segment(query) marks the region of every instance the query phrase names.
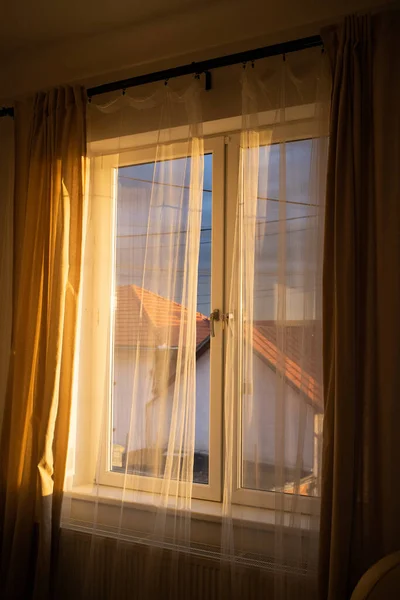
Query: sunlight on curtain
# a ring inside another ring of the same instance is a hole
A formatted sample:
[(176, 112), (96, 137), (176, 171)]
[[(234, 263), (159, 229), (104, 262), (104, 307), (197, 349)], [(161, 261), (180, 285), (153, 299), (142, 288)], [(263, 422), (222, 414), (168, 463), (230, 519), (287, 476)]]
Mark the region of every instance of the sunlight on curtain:
[[(202, 211), (203, 196), (207, 196), (203, 183), (204, 157), (199, 104), (199, 82), (195, 80), (181, 95), (166, 85), (147, 98), (124, 97), (103, 106), (90, 106), (92, 132), (96, 130), (96, 120), (111, 114), (121, 131), (132, 130), (132, 121), (151, 111), (159, 129), (143, 141), (131, 137), (129, 149), (121, 148), (120, 139), (106, 141), (106, 149), (92, 144), (88, 223), (87, 227), (79, 359), (80, 371), (76, 384), (76, 392), (66, 485), (69, 489), (94, 480), (91, 523), (93, 532), (130, 536), (149, 547), (146, 593), (150, 597), (154, 576), (150, 573), (166, 548), (183, 550), (190, 542), (190, 516), (193, 475), (203, 476), (195, 463), (196, 362), (202, 343), (209, 337), (209, 321), (198, 309), (199, 255), (206, 275), (209, 260), (199, 248), (209, 232), (210, 193), (206, 199), (207, 209)], [(115, 509), (111, 525), (102, 519), (104, 485), (111, 491)], [(132, 522), (129, 508), (133, 504), (154, 508)], [(63, 509), (68, 522), (73, 525), (73, 509), (66, 498)], [(185, 119), (178, 129), (174, 126), (183, 114)], [(96, 570), (94, 562), (88, 569)]]
[[(322, 255), (327, 143), (327, 124), (329, 89), (322, 60), (314, 77), (306, 72), (296, 72), (288, 60), (284, 60), (279, 71), (261, 78), (255, 69), (247, 68), (243, 76), (242, 99), (243, 114), (240, 141), (238, 193), (230, 294), (225, 378), (223, 542), (222, 551), (234, 559), (231, 567), (233, 580), (239, 583), (242, 572), (243, 555), (236, 553), (248, 531), (248, 524), (235, 517), (235, 504), (242, 498), (247, 505), (264, 507), (264, 515), (271, 513), (272, 539), (259, 527), (245, 543), (245, 556), (269, 567), (273, 573), (273, 597), (278, 598), (308, 598), (315, 590), (317, 559), (323, 403), (322, 392)], [(305, 119), (293, 119), (294, 101), (301, 107), (305, 91), (313, 106)], [(262, 127), (262, 108), (272, 96), (276, 109), (272, 125)], [(258, 511), (257, 518), (263, 521), (262, 513)]]
[[(207, 103), (199, 81), (194, 80), (180, 93), (170, 84), (157, 83), (145, 98), (132, 92), (89, 107), (90, 176), (89, 209), (85, 246), (78, 375), (76, 379), (63, 515), (63, 527), (90, 536), (76, 594), (92, 598), (103, 587), (109, 597), (128, 598), (134, 584), (138, 597), (203, 598), (248, 598), (254, 583), (259, 591), (276, 598), (309, 598), (315, 589), (318, 535), (320, 444), (322, 426), (321, 273), (326, 142), (327, 88), (321, 51), (262, 61), (234, 71), (240, 78), (242, 113), (231, 117), (228, 101), (213, 108), (220, 120), (212, 122), (201, 114)], [(225, 364), (218, 365), (218, 347), (225, 350)], [(213, 309), (221, 309), (219, 320), (209, 320)]]
[(17, 102), (15, 108), (15, 184), (12, 214), (13, 255), (12, 260), (12, 336), (0, 449), (0, 529), (1, 533), (0, 596), (6, 598), (47, 598), (58, 537), (68, 443), (70, 411), (73, 384), (78, 300), (80, 294), (83, 220), (86, 167), (86, 95), (82, 87), (67, 87), (58, 88)]

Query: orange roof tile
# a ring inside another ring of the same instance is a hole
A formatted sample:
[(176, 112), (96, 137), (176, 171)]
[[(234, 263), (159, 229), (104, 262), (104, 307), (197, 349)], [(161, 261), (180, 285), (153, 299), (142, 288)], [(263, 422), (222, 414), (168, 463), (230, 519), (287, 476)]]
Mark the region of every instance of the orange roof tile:
[[(283, 348), (280, 349), (277, 339), (278, 329), (274, 322), (263, 321), (254, 323), (253, 330), (253, 349), (274, 368), (281, 372), (283, 376), (297, 389), (308, 397), (311, 402), (318, 407), (322, 407), (322, 386), (317, 382), (315, 362), (311, 359), (315, 352), (315, 347), (308, 348), (308, 352), (303, 351), (302, 347), (303, 327), (296, 325), (285, 326), (283, 333)], [(315, 339), (311, 335), (310, 340)]]
[[(187, 317), (187, 309), (178, 303), (135, 285), (126, 285), (117, 287), (115, 321), (115, 346), (134, 346), (138, 343), (148, 347), (177, 347), (179, 343), (180, 325)], [(256, 353), (272, 367), (280, 372), (286, 380), (302, 393), (318, 408), (322, 408), (322, 389), (317, 380), (315, 365), (311, 358), (315, 353), (315, 347), (309, 347), (306, 353), (303, 348), (303, 327), (294, 325), (285, 325), (283, 343), (279, 344), (277, 338), (279, 329), (273, 321), (255, 321), (253, 328), (253, 347)], [(201, 313), (196, 313), (196, 346), (198, 347), (206, 341), (210, 334), (210, 319)], [(311, 335), (307, 342), (314, 339)]]
[[(116, 346), (134, 346), (138, 343), (148, 347), (178, 347), (181, 323), (186, 323), (187, 309), (178, 303), (135, 285), (117, 286), (116, 297), (115, 324), (115, 338), (114, 342)], [(200, 313), (196, 313), (196, 346), (200, 345), (209, 336), (210, 328), (209, 319)]]

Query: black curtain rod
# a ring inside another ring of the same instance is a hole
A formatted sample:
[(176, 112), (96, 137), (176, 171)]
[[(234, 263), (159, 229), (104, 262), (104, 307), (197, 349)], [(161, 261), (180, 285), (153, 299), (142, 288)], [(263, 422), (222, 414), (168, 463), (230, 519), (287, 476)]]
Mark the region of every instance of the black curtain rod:
[[(289, 53), (313, 47), (322, 46), (322, 38), (318, 35), (308, 37), (237, 53), (203, 61), (193, 63), (130, 78), (93, 87), (87, 90), (87, 95), (90, 101), (92, 97), (106, 93), (130, 88), (153, 82), (161, 81), (192, 74), (199, 75), (205, 72), (206, 76), (206, 89), (211, 89), (211, 80), (210, 71), (214, 69), (254, 61), (260, 59)], [(14, 112), (13, 108), (0, 108), (0, 117), (5, 116), (13, 116)]]

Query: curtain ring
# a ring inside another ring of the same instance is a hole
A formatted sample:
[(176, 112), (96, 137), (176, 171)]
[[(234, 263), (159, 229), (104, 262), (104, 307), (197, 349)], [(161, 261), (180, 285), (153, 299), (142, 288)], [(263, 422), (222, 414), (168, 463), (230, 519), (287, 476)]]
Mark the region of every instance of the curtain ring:
[(255, 64), (254, 58), (251, 62), (251, 66), (254, 70)]
[(122, 91), (122, 96), (125, 96), (126, 94), (126, 88), (123, 88)]
[(243, 61), (242, 65), (244, 70), (245, 68), (246, 70), (247, 62), (247, 61)]
[(168, 78), (164, 81), (164, 85), (167, 86), (169, 81), (169, 78)]
[(282, 54), (283, 60), (284, 63), (286, 60), (286, 54), (284, 53)]

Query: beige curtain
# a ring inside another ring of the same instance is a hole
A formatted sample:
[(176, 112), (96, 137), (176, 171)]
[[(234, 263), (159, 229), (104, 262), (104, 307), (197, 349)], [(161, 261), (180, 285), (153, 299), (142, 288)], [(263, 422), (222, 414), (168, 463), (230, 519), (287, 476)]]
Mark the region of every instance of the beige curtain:
[(14, 314), (12, 328), (12, 354), (5, 405), (1, 445), (0, 515), (1, 553), (0, 594), (2, 598), (45, 598), (48, 593), (51, 566), (58, 527), (66, 459), (71, 392), (73, 382), (75, 334), (80, 277), (84, 203), (86, 141), (85, 136), (85, 96), (81, 89), (64, 88), (37, 95), (33, 101), (17, 105), (15, 118), (16, 134), (16, 170), (15, 201)]
[(333, 81), (327, 190), (324, 270), (324, 369), (325, 409), (320, 547), (320, 598), (332, 600), (348, 598), (358, 579), (373, 562), (400, 547), (399, 495), (400, 489), (400, 406), (397, 374), (400, 366), (400, 178), (400, 11), (373, 16), (350, 17), (338, 28), (324, 32), (324, 42), (331, 60)]
[(14, 124), (12, 119), (2, 118), (0, 122), (0, 291), (0, 398), (0, 431), (1, 431), (10, 355), (11, 339), (12, 305), (12, 287), (13, 279), (12, 275), (13, 257), (13, 205), (14, 157)]

